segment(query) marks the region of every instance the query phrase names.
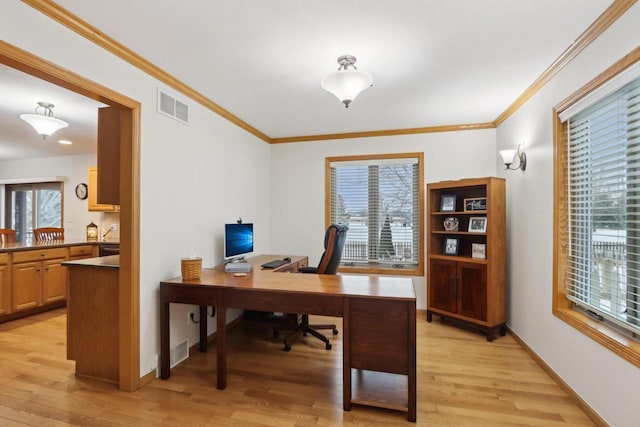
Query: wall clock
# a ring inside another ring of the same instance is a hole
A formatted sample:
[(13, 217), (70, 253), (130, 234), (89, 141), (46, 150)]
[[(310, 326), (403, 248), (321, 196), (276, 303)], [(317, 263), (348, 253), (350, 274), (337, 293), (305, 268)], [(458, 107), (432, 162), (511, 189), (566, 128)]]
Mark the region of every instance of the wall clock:
[(85, 200), (87, 198), (88, 194), (88, 189), (87, 184), (83, 183), (81, 183), (76, 186), (75, 191), (76, 196), (81, 200)]

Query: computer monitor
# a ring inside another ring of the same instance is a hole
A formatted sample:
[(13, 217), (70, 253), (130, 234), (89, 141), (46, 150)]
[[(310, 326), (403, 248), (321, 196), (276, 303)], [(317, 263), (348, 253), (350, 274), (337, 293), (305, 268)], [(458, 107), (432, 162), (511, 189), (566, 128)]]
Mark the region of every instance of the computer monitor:
[(231, 224), (225, 224), (224, 245), (224, 258), (231, 261), (241, 259), (246, 255), (254, 251), (253, 223), (233, 223)]

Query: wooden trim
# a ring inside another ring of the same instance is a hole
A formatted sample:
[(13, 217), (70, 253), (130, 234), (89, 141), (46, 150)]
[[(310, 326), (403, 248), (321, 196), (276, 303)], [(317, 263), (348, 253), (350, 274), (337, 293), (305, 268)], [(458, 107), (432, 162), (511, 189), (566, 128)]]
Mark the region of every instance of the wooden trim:
[(419, 212), (419, 227), (418, 231), (419, 235), (419, 250), (418, 263), (415, 268), (407, 269), (395, 269), (383, 267), (365, 266), (343, 267), (339, 268), (340, 272), (371, 274), (389, 274), (415, 276), (424, 276), (424, 270), (425, 247), (424, 243), (425, 221), (424, 211), (425, 207), (424, 195), (425, 191), (424, 186), (424, 152), (411, 152), (409, 153), (373, 154), (365, 155), (346, 156), (328, 157), (325, 158), (325, 228), (328, 228), (331, 223), (331, 179), (330, 166), (331, 162), (369, 160), (391, 159), (414, 158), (418, 158)]
[(559, 103), (554, 108), (554, 110), (558, 115), (571, 106), (608, 81), (639, 61), (640, 61), (640, 46), (634, 49), (597, 76), (581, 88)]
[(494, 123), (497, 128), (500, 125), (531, 98), (571, 61), (581, 52), (595, 40), (631, 7), (635, 4), (637, 0), (615, 0), (578, 38), (575, 42), (566, 49), (516, 100), (501, 114), (495, 119)]
[(500, 115), (492, 122), (469, 124), (447, 125), (385, 130), (296, 136), (272, 138), (252, 126), (192, 88), (81, 19), (62, 7), (48, 0), (22, 0), (23, 2), (136, 67), (142, 71), (189, 97), (211, 111), (264, 141), (271, 144), (343, 139), (419, 134), (496, 128), (517, 110), (554, 77), (557, 73), (631, 7), (638, 0), (615, 0), (596, 21), (590, 25), (574, 43), (561, 54), (559, 58)]
[(566, 269), (569, 245), (567, 194), (568, 177), (567, 172), (567, 151), (568, 135), (567, 124), (560, 121), (559, 114), (598, 87), (640, 60), (640, 47), (633, 50), (577, 91), (558, 104), (553, 110), (554, 158), (554, 198), (553, 238), (554, 242), (553, 251), (553, 268), (552, 311), (554, 315), (587, 336), (636, 366), (640, 367), (640, 344), (628, 338), (614, 329), (592, 319), (573, 308), (572, 302), (567, 299), (565, 286), (567, 273)]
[(269, 142), (273, 144), (327, 140), (376, 137), (402, 135), (449, 132), (485, 129), (492, 129), (496, 127), (494, 123), (490, 122), (484, 123), (451, 125), (447, 125), (413, 128), (385, 130), (342, 133), (298, 136), (275, 138), (271, 138)]
[(121, 232), (119, 284), (120, 291), (119, 308), (120, 375), (119, 386), (122, 390), (133, 391), (139, 388), (140, 380), (139, 358), (140, 354), (139, 325), (139, 164), (140, 138), (140, 103), (127, 97), (9, 44), (0, 40), (0, 63), (85, 96), (130, 112), (127, 129), (122, 138), (120, 179), (121, 183), (121, 203), (120, 220)]
[(65, 9), (49, 0), (22, 0), (22, 1), (45, 15), (58, 22), (80, 35), (168, 86), (182, 93), (225, 119), (266, 142), (270, 142), (270, 138), (260, 131), (206, 97), (197, 91), (142, 57)]
[(517, 335), (514, 331), (509, 328), (507, 329), (514, 339), (537, 364), (547, 373), (568, 396), (598, 427), (609, 427), (609, 424), (574, 391), (562, 378)]

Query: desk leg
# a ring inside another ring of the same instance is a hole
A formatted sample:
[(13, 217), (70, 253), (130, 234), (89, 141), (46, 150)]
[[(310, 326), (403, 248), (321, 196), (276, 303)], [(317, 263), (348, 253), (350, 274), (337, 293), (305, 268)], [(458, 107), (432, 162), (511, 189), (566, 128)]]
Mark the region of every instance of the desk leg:
[(169, 317), (170, 304), (167, 302), (165, 290), (161, 286), (160, 295), (160, 371), (160, 377), (163, 379), (167, 379), (171, 376), (170, 367), (170, 336), (169, 325), (170, 321)]
[(408, 312), (409, 313), (408, 320), (408, 372), (408, 413), (407, 415), (408, 421), (416, 422), (417, 389), (416, 386), (417, 379), (416, 374), (417, 369), (416, 344), (416, 309), (415, 302), (409, 303)]
[(351, 343), (350, 304), (350, 298), (343, 298), (343, 323), (342, 327), (343, 353), (343, 411), (351, 411), (352, 390), (351, 385)]
[(202, 304), (199, 308), (199, 323), (200, 339), (199, 348), (200, 352), (206, 352), (208, 344), (207, 341), (207, 306), (202, 306)]
[[(227, 383), (226, 347), (226, 308), (223, 304), (216, 306), (217, 327), (216, 336), (217, 368), (217, 388), (221, 390), (225, 390)], [(216, 302), (217, 300), (219, 305), (223, 301), (223, 296), (221, 291), (217, 291)]]

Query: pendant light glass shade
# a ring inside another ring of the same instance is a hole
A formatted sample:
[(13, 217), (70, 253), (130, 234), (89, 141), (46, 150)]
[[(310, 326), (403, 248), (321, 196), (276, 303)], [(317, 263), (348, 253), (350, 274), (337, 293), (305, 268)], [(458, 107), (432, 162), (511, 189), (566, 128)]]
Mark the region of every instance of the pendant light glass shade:
[[(20, 115), (20, 118), (30, 124), (36, 131), (39, 134), (45, 139), (57, 131), (63, 128), (68, 127), (68, 123), (62, 120), (53, 117), (52, 109), (55, 105), (44, 102), (38, 102), (38, 107), (36, 107), (35, 114), (24, 114)], [(45, 113), (41, 114), (38, 113), (38, 108), (43, 108)]]
[(356, 60), (355, 56), (345, 55), (337, 59), (340, 66), (338, 70), (326, 76), (321, 82), (321, 87), (334, 95), (348, 108), (350, 103), (364, 90), (373, 85), (373, 77), (368, 73), (356, 69), (354, 64)]

